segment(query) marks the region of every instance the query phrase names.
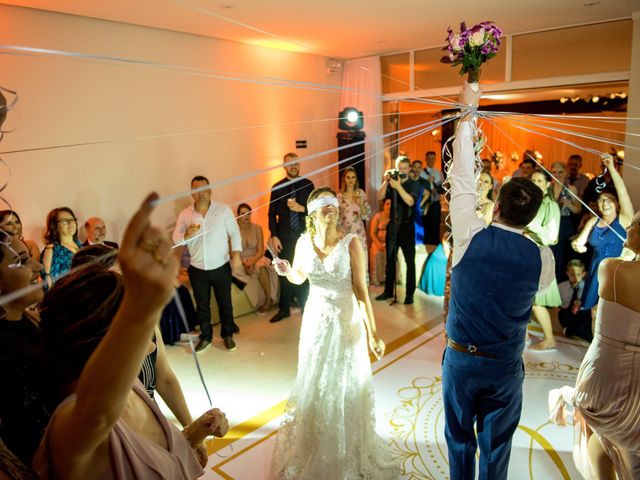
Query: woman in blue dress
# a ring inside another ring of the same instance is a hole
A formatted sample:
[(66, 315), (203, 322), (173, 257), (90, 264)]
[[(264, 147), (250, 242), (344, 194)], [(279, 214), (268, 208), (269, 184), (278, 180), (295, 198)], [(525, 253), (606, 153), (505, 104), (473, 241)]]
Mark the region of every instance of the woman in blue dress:
[(447, 233), (438, 246), (428, 257), (421, 280), (418, 288), (429, 295), (444, 296), (445, 290), (447, 267), (448, 258), (450, 254), (449, 235)]
[(581, 299), (581, 310), (595, 309), (599, 300), (598, 289), (598, 268), (602, 260), (611, 257), (619, 257), (622, 252), (627, 227), (631, 224), (634, 213), (633, 206), (622, 177), (615, 167), (613, 156), (605, 154), (602, 161), (603, 165), (610, 173), (614, 189), (606, 188), (599, 194), (598, 203), (601, 218), (594, 217), (588, 220), (580, 234), (572, 243), (573, 248), (580, 253), (585, 253), (587, 241), (593, 247), (594, 252)]
[(43, 279), (47, 288), (50, 288), (58, 277), (65, 273), (70, 269), (73, 255), (83, 246), (77, 238), (77, 220), (72, 210), (67, 207), (61, 207), (51, 210), (47, 216), (47, 229), (45, 233), (44, 238), (47, 244), (42, 254), (42, 263), (44, 267)]

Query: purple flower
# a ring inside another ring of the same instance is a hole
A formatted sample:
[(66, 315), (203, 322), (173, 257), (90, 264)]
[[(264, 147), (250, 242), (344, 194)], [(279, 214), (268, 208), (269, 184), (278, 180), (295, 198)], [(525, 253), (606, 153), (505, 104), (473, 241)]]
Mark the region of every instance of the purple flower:
[(453, 30), (452, 30), (450, 26), (447, 30), (448, 34), (447, 39), (446, 37), (445, 41), (448, 41), (450, 44), (454, 36)]
[(470, 68), (479, 68), (479, 64), (483, 63), (496, 54), (501, 43), (500, 37), (504, 33), (496, 24), (491, 21), (485, 21), (475, 25), (469, 29), (464, 21), (460, 23), (460, 32), (455, 34), (450, 26), (447, 30), (446, 45), (442, 50), (449, 53), (441, 58), (441, 62), (447, 64), (458, 65), (462, 64), (461, 74), (467, 73)]

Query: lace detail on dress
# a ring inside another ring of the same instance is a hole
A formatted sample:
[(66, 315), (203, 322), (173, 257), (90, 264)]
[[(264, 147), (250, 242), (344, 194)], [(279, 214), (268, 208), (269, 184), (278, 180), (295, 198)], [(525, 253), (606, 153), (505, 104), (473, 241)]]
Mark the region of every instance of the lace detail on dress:
[(346, 235), (323, 261), (314, 250), (308, 234), (304, 234), (297, 243), (296, 255), (301, 255), (310, 283), (310, 290), (302, 323), (299, 346), (298, 371), (277, 437), (271, 466), (270, 479), (312, 479), (340, 480), (361, 479), (397, 479), (400, 473), (399, 467), (392, 462), (390, 449), (375, 432), (375, 410), (371, 368), (368, 354), (366, 330), (353, 294), (349, 248), (353, 234)]

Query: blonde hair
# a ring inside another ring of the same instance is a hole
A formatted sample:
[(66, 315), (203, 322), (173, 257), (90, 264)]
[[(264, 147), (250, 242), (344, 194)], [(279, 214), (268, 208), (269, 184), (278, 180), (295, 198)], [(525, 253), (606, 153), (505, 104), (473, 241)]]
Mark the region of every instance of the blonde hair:
[[(335, 191), (329, 187), (320, 187), (313, 190), (309, 196), (307, 202), (307, 206), (312, 201), (316, 199), (321, 195), (325, 193), (329, 193), (335, 197), (337, 196)], [(316, 235), (315, 221), (316, 215), (316, 211), (306, 216), (305, 220), (306, 228), (307, 232), (312, 236)], [(339, 221), (337, 225), (338, 230), (340, 230)]]

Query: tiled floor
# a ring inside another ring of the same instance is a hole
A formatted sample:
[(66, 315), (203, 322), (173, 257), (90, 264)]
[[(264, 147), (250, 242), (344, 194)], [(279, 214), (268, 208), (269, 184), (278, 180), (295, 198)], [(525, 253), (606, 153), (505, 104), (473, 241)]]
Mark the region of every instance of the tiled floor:
[[(264, 479), (267, 471), (273, 446), (273, 436), (296, 372), (297, 344), (301, 317), (294, 313), (291, 318), (276, 324), (268, 324), (269, 316), (249, 315), (236, 320), (242, 331), (236, 338), (238, 349), (228, 353), (217, 338), (213, 347), (198, 355), (204, 376), (215, 406), (226, 412), (232, 429), (224, 440), (217, 439), (209, 444), (210, 459), (205, 478)], [(386, 356), (373, 365), (379, 433), (389, 440), (403, 465), (403, 478), (422, 479), (448, 478), (446, 448), (444, 440), (440, 386), (440, 359), (444, 346), (441, 321), (442, 299), (418, 293), (413, 306), (373, 302), (379, 332), (387, 344)], [(549, 389), (572, 383), (585, 350), (578, 342), (560, 339), (558, 352), (538, 354), (526, 353), (527, 374), (525, 384), (525, 403), (520, 428), (515, 436), (509, 478), (579, 479), (571, 460), (572, 429), (547, 424), (546, 396)], [(192, 358), (186, 347), (168, 347), (169, 358), (182, 384), (190, 408), (195, 417), (209, 406)], [(407, 395), (412, 397), (415, 408), (409, 412), (402, 406)], [(372, 296), (379, 293), (372, 288)]]

